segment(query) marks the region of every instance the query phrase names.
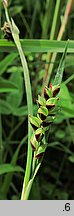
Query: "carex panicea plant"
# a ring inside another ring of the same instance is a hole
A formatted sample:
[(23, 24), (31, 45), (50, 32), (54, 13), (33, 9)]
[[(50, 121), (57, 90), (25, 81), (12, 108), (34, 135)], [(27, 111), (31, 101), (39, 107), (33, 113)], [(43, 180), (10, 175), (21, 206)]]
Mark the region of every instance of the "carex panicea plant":
[(28, 112), (28, 147), (27, 160), (25, 173), (22, 192), (21, 199), (21, 200), (25, 200), (28, 199), (33, 182), (38, 170), (40, 166), (46, 149), (48, 145), (46, 139), (46, 134), (49, 129), (50, 125), (52, 125), (52, 124), (54, 120), (57, 116), (58, 108), (59, 108), (58, 103), (60, 98), (59, 98), (58, 94), (60, 90), (60, 86), (62, 79), (64, 69), (65, 55), (67, 50), (68, 42), (67, 43), (57, 71), (57, 73), (53, 82), (51, 83), (50, 83), (49, 87), (45, 86), (44, 89), (44, 94), (43, 96), (39, 95), (38, 96), (37, 102), (38, 106), (37, 116), (33, 116), (33, 110), (32, 99), (31, 86), (30, 81), (28, 68), (27, 64), (21, 45), (19, 35), (19, 30), (12, 19), (10, 20), (7, 9), (8, 5), (6, 0), (3, 0), (4, 8), (5, 8), (6, 20), (2, 30), (4, 31), (5, 37), (9, 40), (14, 40), (16, 46), (20, 57), (24, 74), (24, 78), (26, 91), (27, 100)]
[(44, 139), (46, 131), (49, 130), (49, 127), (53, 122), (56, 116), (58, 105), (58, 103), (59, 97), (57, 97), (59, 90), (60, 92), (60, 87), (61, 86), (57, 85), (52, 86), (52, 83), (50, 83), (50, 87), (48, 89), (47, 85), (44, 89), (44, 97), (43, 97), (39, 95), (38, 94), (38, 98), (37, 102), (39, 106), (38, 113), (37, 111), (37, 116), (35, 117), (31, 115), (29, 115), (29, 117), (30, 123), (33, 129), (33, 132), (30, 143), (31, 141), (32, 149), (33, 149), (35, 153), (34, 152), (34, 157), (37, 159), (42, 158), (42, 156), (43, 156), (47, 146), (47, 144), (43, 142), (45, 142), (45, 139)]

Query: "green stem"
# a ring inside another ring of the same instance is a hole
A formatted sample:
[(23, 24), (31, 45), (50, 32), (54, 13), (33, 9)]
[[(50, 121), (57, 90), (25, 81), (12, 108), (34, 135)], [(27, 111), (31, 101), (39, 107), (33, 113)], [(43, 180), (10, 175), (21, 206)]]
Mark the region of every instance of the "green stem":
[[(32, 22), (31, 22), (31, 32), (32, 32), (32, 36), (34, 32), (35, 22), (36, 21), (36, 15), (37, 15), (38, 5), (39, 4), (39, 0), (37, 0), (35, 6), (34, 6), (34, 11), (32, 16)], [(32, 37), (33, 37), (33, 36)]]
[[(48, 63), (51, 59), (52, 54), (51, 53), (47, 53), (46, 63), (47, 63), (45, 66), (45, 73), (43, 81), (42, 90), (42, 96), (43, 94), (44, 86), (47, 85), (48, 85), (49, 79), (49, 71), (51, 73), (53, 68), (53, 64), (51, 64), (49, 65)], [(56, 2), (54, 14), (53, 19), (51, 30), (50, 35), (50, 40), (53, 40), (55, 35), (57, 21), (59, 10), (60, 4), (60, 0), (57, 0)], [(54, 53), (52, 59), (53, 63), (56, 57), (56, 53)]]
[(25, 191), (23, 198), (24, 200), (28, 200), (29, 195), (31, 190), (34, 179), (40, 167), (41, 163), (41, 161), (36, 167), (34, 174), (28, 183), (28, 184)]
[(53, 40), (55, 34), (56, 26), (58, 15), (60, 4), (60, 0), (57, 0), (56, 3), (54, 14), (52, 25), (50, 36), (50, 40)]
[(36, 165), (37, 160), (36, 160), (35, 156), (36, 152), (34, 152), (33, 160), (32, 167), (32, 173), (34, 173)]
[[(12, 183), (13, 173), (7, 173), (5, 176), (4, 181), (1, 188), (1, 193), (5, 194), (5, 196), (6, 196), (9, 190), (10, 185), (11, 181)], [(11, 163), (11, 164), (15, 166), (17, 161), (19, 152), (22, 146), (26, 141), (27, 139), (27, 134), (21, 141), (16, 150), (12, 158)]]
[[(58, 67), (57, 72), (55, 76), (54, 83), (54, 85), (60, 84), (62, 80), (64, 70), (65, 62), (65, 58), (67, 50), (68, 45), (69, 43), (69, 39), (66, 43), (65, 49), (63, 53)], [(52, 56), (52, 61), (54, 62), (56, 58), (57, 53), (54, 53)], [(50, 66), (49, 70), (50, 74), (48, 75), (51, 75), (53, 67), (53, 64), (50, 64)], [(49, 81), (49, 76), (47, 76), (46, 85), (48, 85)]]
[[(7, 21), (10, 25), (11, 30), (13, 38), (19, 53), (22, 65), (24, 74), (24, 78), (26, 91), (27, 99), (28, 110), (28, 114), (33, 114), (33, 109), (32, 98), (31, 87), (29, 73), (27, 63), (22, 49), (19, 37), (19, 31), (13, 20), (12, 19), (12, 24), (10, 21), (7, 9), (6, 7), (5, 10)], [(21, 199), (23, 200), (24, 199), (24, 195), (27, 185), (29, 181), (31, 170), (32, 155), (32, 151), (30, 143), (30, 137), (31, 139), (32, 130), (29, 122), (29, 118), (28, 121), (28, 146), (27, 161), (25, 174), (22, 193)]]
[[(71, 8), (72, 4), (72, 0), (68, 0), (67, 3), (65, 12), (64, 16), (63, 21), (58, 34), (57, 41), (60, 41), (62, 37), (65, 30), (67, 24), (68, 18)], [(50, 64), (50, 67), (49, 64), (46, 68), (46, 74), (43, 85), (42, 91), (43, 93), (44, 85), (48, 85), (49, 81), (50, 81), (50, 77), (52, 73), (54, 65), (55, 64)], [(53, 53), (51, 60), (52, 62), (55, 61), (57, 54), (58, 53)], [(52, 34), (53, 36), (54, 31), (53, 29)], [(50, 61), (50, 58), (49, 59)]]
[[(47, 85), (47, 87), (50, 79), (50, 77), (54, 66), (55, 65), (50, 63), (50, 66), (48, 70), (48, 75), (46, 80), (44, 84), (45, 85)], [(51, 61), (54, 62), (55, 62), (55, 61), (57, 54), (58, 53), (53, 53)], [(44, 86), (43, 87), (44, 89)]]
[(46, 39), (47, 37), (48, 30), (50, 22), (50, 15), (51, 13), (50, 12), (52, 8), (53, 0), (52, 1), (52, 2), (49, 0), (47, 1), (46, 2), (46, 10), (45, 14), (42, 25), (42, 33), (41, 37), (42, 39)]
[(25, 27), (27, 32), (28, 32), (29, 36), (29, 38), (32, 38), (32, 36), (33, 38), (32, 33), (28, 24), (25, 18), (25, 17), (21, 11), (20, 16)]
[(70, 81), (74, 79), (74, 74), (72, 74), (69, 78), (64, 81), (64, 83), (65, 85), (69, 83)]
[(30, 5), (30, 1), (28, 0), (26, 0), (27, 10), (29, 14), (31, 9)]

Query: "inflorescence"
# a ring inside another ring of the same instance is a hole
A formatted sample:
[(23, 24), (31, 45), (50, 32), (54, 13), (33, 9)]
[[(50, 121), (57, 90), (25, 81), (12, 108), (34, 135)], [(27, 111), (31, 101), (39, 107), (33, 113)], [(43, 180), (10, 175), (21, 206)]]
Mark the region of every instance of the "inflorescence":
[(57, 97), (58, 94), (60, 90), (60, 85), (56, 85), (52, 86), (52, 83), (50, 83), (50, 87), (48, 89), (47, 85), (44, 89), (44, 97), (40, 96), (39, 94), (38, 97), (37, 103), (39, 106), (38, 110), (37, 115), (36, 117), (31, 115), (29, 115), (29, 117), (30, 123), (33, 129), (33, 134), (32, 134), (30, 142), (33, 150), (35, 151), (35, 158), (37, 159), (42, 157), (43, 156), (47, 146), (45, 143), (44, 145), (42, 141), (45, 135), (45, 133), (49, 128), (49, 127), (53, 122), (56, 116), (56, 112), (57, 110), (59, 97)]

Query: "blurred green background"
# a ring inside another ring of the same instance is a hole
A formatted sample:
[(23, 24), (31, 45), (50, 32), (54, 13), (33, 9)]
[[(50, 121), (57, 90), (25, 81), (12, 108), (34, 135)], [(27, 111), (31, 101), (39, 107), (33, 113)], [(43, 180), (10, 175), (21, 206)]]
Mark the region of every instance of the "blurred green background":
[[(33, 184), (33, 185), (29, 199), (32, 200), (36, 200), (67, 199), (74, 199), (74, 54), (70, 53), (66, 55), (63, 82), (61, 86), (60, 96), (61, 100), (61, 107), (56, 120), (50, 129), (48, 135), (47, 133), (49, 146), (46, 151), (42, 164)], [(13, 53), (9, 54), (5, 52), (0, 52), (0, 82), (6, 80), (7, 86), (11, 81), (19, 90), (15, 92), (0, 92), (0, 164), (10, 163), (12, 165), (18, 165), (24, 169), (26, 165), (27, 151), (27, 108), (26, 95), (21, 64), (19, 57), (14, 55)], [(50, 39), (51, 34), (52, 24), (56, 4), (57, 0), (14, 0), (16, 1), (9, 0), (9, 14), (14, 20), (20, 31), (20, 38), (25, 39)], [(34, 107), (34, 115), (36, 115), (38, 107), (36, 103), (37, 96), (41, 93), (43, 79), (45, 72), (45, 68), (47, 56), (47, 53), (25, 53), (28, 64), (31, 82), (33, 99)], [(12, 199), (10, 200), (20, 199), (21, 194), (24, 174), (21, 168), (21, 172), (7, 173), (0, 175), (0, 199)], [(74, 40), (74, 2), (73, 0), (68, 19), (68, 21), (64, 32), (61, 40), (68, 40), (66, 39)], [(57, 38), (66, 8), (67, 0), (60, 1), (55, 31), (53, 40)], [(2, 5), (0, 2), (0, 38), (3, 39), (4, 35), (1, 29), (5, 21), (5, 13)], [(61, 54), (58, 54), (53, 66), (53, 70), (51, 76), (51, 82), (53, 79), (58, 67)], [(48, 61), (48, 66), (50, 63)]]

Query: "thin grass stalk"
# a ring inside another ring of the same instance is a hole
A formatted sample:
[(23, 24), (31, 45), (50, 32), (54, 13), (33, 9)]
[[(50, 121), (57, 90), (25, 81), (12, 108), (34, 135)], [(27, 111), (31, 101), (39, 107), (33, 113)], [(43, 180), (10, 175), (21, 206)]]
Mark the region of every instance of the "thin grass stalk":
[[(67, 23), (69, 15), (72, 5), (72, 0), (68, 0), (65, 12), (62, 24), (59, 31), (57, 39), (59, 42), (61, 40), (65, 30)], [(53, 70), (54, 64), (50, 64), (47, 75), (46, 75), (42, 90), (43, 93), (44, 85), (48, 85), (50, 78), (51, 75)], [(57, 54), (58, 53), (53, 53), (51, 60), (51, 62), (55, 62)]]
[(66, 25), (68, 20), (69, 15), (72, 5), (73, 0), (68, 0), (65, 12), (62, 24), (59, 32), (57, 40), (60, 41), (62, 37), (65, 30)]
[(37, 0), (35, 5), (34, 6), (34, 11), (32, 17), (31, 28), (32, 36), (34, 34), (34, 30), (36, 18), (38, 8), (39, 0)]
[(27, 10), (29, 14), (30, 12), (30, 8), (31, 10), (30, 5), (30, 0), (26, 0)]
[(74, 74), (72, 74), (69, 78), (64, 81), (65, 85), (69, 83), (70, 81), (74, 79)]
[(30, 28), (25, 17), (21, 11), (20, 16), (24, 25), (26, 29), (28, 34), (29, 34), (29, 38), (32, 38), (33, 36)]
[(52, 2), (49, 0), (50, 1), (46, 1), (46, 10), (45, 14), (42, 25), (42, 33), (41, 37), (42, 39), (46, 39), (47, 37), (48, 30), (50, 22), (50, 15), (51, 13), (50, 12), (52, 8), (52, 6), (53, 0), (52, 1)]
[(58, 15), (61, 2), (61, 0), (57, 0), (56, 2), (54, 14), (53, 19), (51, 30), (50, 35), (50, 40), (53, 40), (55, 35), (56, 27)]
[(34, 174), (28, 183), (24, 196), (24, 200), (28, 200), (28, 199), (32, 186), (33, 183), (36, 175), (41, 165), (41, 163), (39, 163), (36, 168)]
[[(55, 35), (56, 27), (57, 21), (59, 10), (60, 4), (60, 0), (57, 0), (56, 2), (54, 14), (53, 19), (51, 30), (50, 35), (50, 40), (53, 40)], [(51, 53), (47, 53), (46, 62), (45, 69), (45, 73), (43, 81), (42, 91), (43, 93), (44, 85), (46, 85), (45, 81), (46, 79), (47, 73), (48, 75), (49, 66), (48, 62), (51, 60), (52, 54)]]
[[(5, 197), (7, 195), (10, 185), (11, 182), (13, 177), (13, 173), (9, 173), (7, 174), (6, 175), (4, 181), (2, 185), (1, 192), (3, 194), (5, 194)], [(11, 163), (11, 164), (15, 166), (17, 161), (19, 152), (22, 146), (26, 141), (27, 139), (27, 134), (21, 141), (16, 150), (12, 158)]]
[[(60, 0), (57, 0), (56, 2), (54, 14), (53, 19), (51, 30), (50, 35), (50, 40), (53, 40), (55, 35), (56, 27), (57, 21), (59, 10), (60, 4)], [(48, 52), (46, 62), (49, 62), (51, 58), (51, 54), (49, 53)], [(46, 66), (46, 71), (47, 69), (47, 64)]]
[[(17, 48), (19, 53), (23, 69), (24, 74), (24, 78), (26, 90), (27, 101), (28, 109), (28, 114), (33, 114), (33, 109), (32, 98), (31, 87), (29, 73), (27, 64), (24, 54), (22, 50), (21, 43), (20, 43), (18, 30), (13, 20), (12, 19), (12, 24), (10, 21), (8, 13), (7, 8), (5, 8), (5, 12), (7, 20), (7, 21), (10, 25), (11, 30), (12, 34), (13, 37)], [(28, 121), (28, 148), (27, 159), (26, 168), (24, 180), (22, 194), (21, 198), (23, 201), (24, 197), (24, 194), (30, 177), (31, 168), (32, 156), (32, 151), (30, 143), (30, 137), (31, 139), (32, 130), (29, 122), (29, 118)]]

